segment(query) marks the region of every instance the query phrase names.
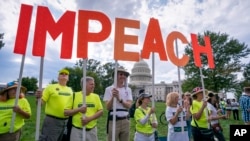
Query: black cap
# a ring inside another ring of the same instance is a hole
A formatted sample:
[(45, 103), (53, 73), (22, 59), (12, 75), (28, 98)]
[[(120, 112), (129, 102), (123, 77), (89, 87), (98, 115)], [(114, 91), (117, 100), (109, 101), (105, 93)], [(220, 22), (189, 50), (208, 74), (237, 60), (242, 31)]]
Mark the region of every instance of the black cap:
[(139, 91), (139, 95), (140, 94), (145, 92), (145, 89), (140, 89)]
[(208, 97), (213, 97), (215, 94), (212, 92), (208, 92)]
[(140, 94), (139, 98), (147, 98), (152, 97), (152, 95), (144, 93), (143, 93), (141, 94)]

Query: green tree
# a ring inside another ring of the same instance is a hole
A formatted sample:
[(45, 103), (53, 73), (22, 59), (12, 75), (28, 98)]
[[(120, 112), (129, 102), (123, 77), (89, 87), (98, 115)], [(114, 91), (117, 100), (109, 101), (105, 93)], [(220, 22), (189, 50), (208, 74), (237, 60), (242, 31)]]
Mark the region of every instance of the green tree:
[[(103, 68), (103, 73), (101, 77), (101, 81), (102, 80), (101, 82), (104, 89), (105, 88), (113, 84), (114, 82), (114, 78), (113, 76), (115, 68), (115, 63), (109, 62), (105, 64), (101, 67), (103, 67), (102, 70)], [(120, 66), (118, 62), (117, 67), (118, 67)]]
[(250, 84), (250, 62), (247, 64), (246, 65), (243, 71), (244, 83), (243, 81), (244, 85), (245, 86), (249, 86)]
[(22, 80), (22, 86), (26, 87), (27, 89), (27, 91), (33, 91), (33, 92), (37, 90), (38, 88), (37, 84), (38, 82), (37, 78), (33, 77), (23, 77)]
[[(113, 84), (113, 74), (115, 67), (115, 63), (109, 62), (103, 65), (101, 65), (100, 61), (94, 60), (95, 59), (90, 59), (87, 61), (87, 65), (86, 69), (87, 69), (86, 75), (93, 77), (95, 80), (95, 90), (94, 92), (101, 95), (105, 93), (104, 92), (105, 88)], [(70, 74), (69, 75), (69, 80), (67, 84), (68, 86), (72, 88), (73, 91), (78, 91), (82, 90), (82, 89), (80, 85), (81, 78), (83, 77), (83, 68), (84, 62), (81, 58), (75, 65), (74, 67), (65, 67), (65, 69), (69, 70)], [(51, 84), (57, 83), (57, 81), (53, 80), (52, 80)], [(120, 67), (119, 62), (117, 66)]]
[[(202, 54), (201, 59), (203, 63), (202, 70), (203, 75), (205, 76), (204, 80), (205, 88), (211, 90), (215, 92), (220, 92), (218, 91), (223, 90), (226, 92), (239, 87), (239, 83), (237, 80), (237, 73), (241, 71), (241, 68), (245, 65), (241, 60), (242, 58), (246, 58), (250, 51), (250, 50), (245, 43), (241, 43), (236, 39), (230, 37), (225, 33), (215, 33), (207, 30), (204, 34), (198, 34), (198, 41), (200, 45), (204, 45), (204, 36), (209, 36), (211, 44), (213, 51), (215, 67), (216, 68), (212, 69), (208, 68), (207, 59), (206, 55)], [(201, 86), (200, 69), (194, 65), (193, 53), (191, 43), (185, 49), (185, 53), (190, 56), (190, 60), (188, 64), (183, 68), (185, 72), (186, 78), (182, 86), (183, 91), (190, 91), (197, 86)]]
[[(87, 68), (87, 70), (95, 73), (99, 76), (101, 76), (101, 75), (103, 72), (101, 62), (93, 59), (88, 59), (87, 64), (86, 70)], [(74, 65), (76, 66), (83, 67), (84, 63), (83, 59), (81, 59)]]
[(3, 43), (4, 33), (0, 33), (0, 50), (3, 46), (4, 48), (5, 43)]

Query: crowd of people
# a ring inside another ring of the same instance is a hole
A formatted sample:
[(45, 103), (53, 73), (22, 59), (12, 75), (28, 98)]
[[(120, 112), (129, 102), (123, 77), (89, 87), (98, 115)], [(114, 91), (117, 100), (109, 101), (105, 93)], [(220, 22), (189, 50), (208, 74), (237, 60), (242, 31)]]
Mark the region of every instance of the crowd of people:
[[(85, 87), (86, 92), (81, 91), (77, 92), (73, 92), (71, 88), (66, 85), (69, 79), (69, 70), (63, 69), (58, 72), (58, 83), (49, 85), (43, 90), (37, 90), (36, 94), (36, 98), (40, 100), (45, 107), (45, 115), (39, 137), (39, 141), (64, 141), (69, 140), (74, 141), (82, 141), (84, 135), (87, 141), (98, 141), (97, 131), (97, 121), (103, 114), (103, 106), (99, 95), (94, 93), (95, 81), (93, 77), (87, 76), (81, 79), (80, 86)], [(165, 115), (168, 122), (168, 126), (167, 141), (215, 141), (226, 141), (223, 133), (223, 129), (220, 124), (220, 120), (230, 118), (232, 111), (234, 120), (239, 120), (239, 108), (242, 108), (242, 119), (246, 125), (250, 125), (250, 87), (244, 87), (244, 93), (240, 98), (238, 103), (235, 99), (229, 100), (225, 100), (212, 91), (208, 91), (199, 87), (195, 87), (192, 92), (186, 92), (182, 95), (176, 92), (168, 93), (166, 99), (166, 108)], [(106, 140), (111, 141), (114, 136), (115, 141), (129, 141), (130, 137), (130, 121), (129, 110), (133, 103), (132, 90), (127, 86), (127, 81), (130, 74), (122, 67), (117, 69), (116, 75), (113, 73), (117, 83), (106, 88), (103, 99), (105, 108), (108, 110), (106, 129), (107, 135)], [(28, 101), (23, 95), (25, 92), (26, 88), (21, 86), (17, 105), (15, 106), (16, 93), (18, 85), (15, 81), (7, 84), (7, 87), (0, 92), (0, 141), (20, 141), (20, 138), (25, 119), (29, 119), (31, 115), (31, 109)], [(155, 107), (151, 104), (151, 95), (143, 89), (140, 92), (136, 100), (135, 109), (133, 119), (135, 123), (134, 141), (156, 141), (158, 123), (155, 111)], [(16, 113), (13, 132), (9, 132), (10, 128), (13, 111)], [(70, 116), (72, 119), (72, 128), (68, 131), (67, 125)], [(68, 139), (64, 135), (69, 133)], [(83, 135), (83, 128), (86, 132)], [(113, 130), (115, 133), (113, 137)]]

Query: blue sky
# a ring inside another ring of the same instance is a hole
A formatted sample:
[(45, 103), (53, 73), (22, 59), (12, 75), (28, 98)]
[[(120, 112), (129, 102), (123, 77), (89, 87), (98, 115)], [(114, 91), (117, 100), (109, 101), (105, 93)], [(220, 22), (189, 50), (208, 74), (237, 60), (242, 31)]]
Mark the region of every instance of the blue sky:
[[(107, 62), (113, 62), (114, 26), (115, 18), (120, 18), (140, 20), (140, 29), (135, 31), (127, 31), (139, 36), (139, 45), (125, 46), (126, 50), (139, 52), (142, 47), (148, 22), (151, 17), (158, 19), (160, 24), (163, 38), (165, 40), (168, 34), (173, 31), (180, 31), (190, 42), (190, 33), (202, 33), (206, 30), (217, 32), (226, 33), (244, 43), (250, 45), (250, 8), (250, 3), (245, 0), (172, 0), (117, 0), (113, 1), (97, 0), (59, 0), (55, 1), (47, 0), (19, 0), (15, 1), (7, 0), (0, 0), (0, 33), (5, 33), (4, 38), (5, 46), (0, 51), (0, 82), (8, 82), (19, 78), (22, 55), (13, 53), (19, 15), (21, 4), (26, 4), (34, 6), (33, 11), (31, 27), (29, 35), (27, 52), (26, 53), (25, 62), (22, 77), (34, 77), (39, 78), (40, 58), (32, 55), (33, 35), (37, 6), (47, 6), (56, 20), (67, 10), (75, 11), (82, 10), (92, 10), (102, 12), (108, 16), (112, 24), (112, 30), (109, 38), (101, 42), (95, 43), (89, 43), (89, 58), (101, 61), (103, 64)], [(72, 59), (60, 59), (61, 36), (54, 41), (47, 33), (46, 54), (45, 52), (43, 79), (43, 86), (46, 86), (52, 79), (56, 80), (58, 70), (66, 66), (72, 67), (78, 59), (76, 56), (76, 34), (74, 37), (74, 41)], [(155, 82), (165, 81), (166, 82), (178, 81), (178, 75), (177, 68), (170, 61), (160, 61), (157, 53), (155, 56)], [(88, 30), (97, 31), (101, 29), (100, 24), (92, 20)], [(125, 66), (130, 72), (135, 62), (119, 61), (120, 64)], [(183, 53), (184, 47), (179, 43), (179, 57)], [(152, 66), (151, 59), (147, 59), (149, 66)], [(181, 71), (181, 79), (184, 79), (184, 73)], [(249, 62), (249, 57), (241, 61)], [(74, 32), (77, 33), (77, 27)], [(241, 78), (241, 74), (239, 74), (239, 79)]]

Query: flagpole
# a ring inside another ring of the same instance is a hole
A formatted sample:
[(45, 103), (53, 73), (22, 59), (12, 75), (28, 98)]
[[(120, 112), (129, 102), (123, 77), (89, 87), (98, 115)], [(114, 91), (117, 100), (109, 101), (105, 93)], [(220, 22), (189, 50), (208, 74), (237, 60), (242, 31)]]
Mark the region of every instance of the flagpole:
[[(116, 123), (116, 101), (117, 101), (116, 97), (114, 97), (113, 102), (113, 113), (112, 128), (112, 141), (115, 141), (115, 137)], [(115, 65), (114, 80), (114, 85), (116, 89), (117, 87), (117, 60), (115, 60)]]
[[(177, 66), (178, 76), (178, 87), (180, 100), (181, 102), (180, 101), (180, 106), (183, 107), (183, 105), (182, 100), (183, 102), (182, 95), (181, 83), (180, 74), (180, 68), (181, 67)], [(177, 58), (179, 58), (178, 47), (177, 39), (175, 40), (176, 54)], [(182, 132), (184, 132), (183, 119), (184, 118), (181, 118)], [(183, 112), (181, 112), (181, 117), (183, 117)]]
[(152, 105), (153, 109), (155, 106), (155, 79), (154, 81), (155, 75), (155, 56), (153, 51), (152, 56)]
[[(155, 75), (155, 56), (153, 51), (152, 56), (152, 91), (151, 89), (152, 95), (152, 108), (155, 108), (155, 79), (154, 81)], [(156, 116), (156, 115), (154, 112), (152, 115), (152, 119), (153, 123), (156, 122), (157, 124), (156, 119), (157, 121)], [(158, 129), (154, 128), (154, 132), (155, 131)]]
[[(86, 70), (87, 66), (87, 59), (83, 59), (83, 77), (82, 81), (83, 79), (82, 87), (83, 101), (83, 106), (86, 107), (86, 74), (87, 68)], [(82, 141), (85, 141), (86, 139), (86, 126), (83, 126), (82, 129)], [(87, 118), (86, 117), (85, 113), (83, 113), (82, 116), (83, 119)]]
[[(17, 106), (18, 104), (18, 100), (19, 98), (21, 85), (22, 81), (23, 67), (24, 67), (25, 55), (22, 55), (21, 65), (20, 70), (19, 77), (18, 82), (19, 80), (18, 85), (16, 93), (15, 104), (14, 106)], [(12, 114), (12, 118), (11, 122), (10, 131), (8, 132), (13, 133), (15, 120), (16, 116), (16, 112), (13, 112)]]
[[(36, 133), (35, 140), (38, 141), (39, 139), (40, 122), (41, 104), (41, 98), (38, 98), (37, 101), (37, 107), (36, 122)], [(44, 57), (41, 57), (40, 64), (40, 68), (39, 83), (39, 89), (42, 93), (42, 85), (43, 71)]]
[[(200, 74), (202, 86), (203, 94), (203, 101), (205, 101), (206, 97), (205, 90), (204, 81), (203, 77), (204, 78), (202, 71), (202, 69), (200, 66), (199, 71), (200, 69)], [(205, 113), (208, 120), (208, 110), (205, 111)], [(210, 125), (208, 121), (208, 126), (210, 129)]]

